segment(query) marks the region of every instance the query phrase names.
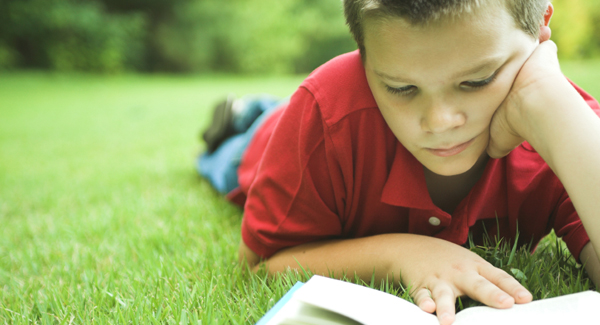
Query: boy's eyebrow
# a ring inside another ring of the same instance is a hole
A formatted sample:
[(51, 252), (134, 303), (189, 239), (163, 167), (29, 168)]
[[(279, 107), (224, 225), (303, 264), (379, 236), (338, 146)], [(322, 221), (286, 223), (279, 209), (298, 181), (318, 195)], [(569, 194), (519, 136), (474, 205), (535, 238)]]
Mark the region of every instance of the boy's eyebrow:
[(462, 77), (469, 76), (486, 69), (489, 68), (497, 67), (500, 63), (502, 61), (502, 57), (493, 57), (481, 62), (481, 63), (473, 68), (463, 72), (458, 73), (452, 77), (455, 79)]
[[(476, 66), (468, 70), (461, 72), (455, 74), (451, 79), (457, 79), (466, 76), (472, 75), (483, 70), (487, 68), (493, 67), (497, 67), (503, 59), (502, 57), (494, 57), (485, 60)], [(377, 70), (373, 70), (375, 74), (383, 78), (388, 80), (406, 83), (415, 83), (411, 79), (400, 77), (402, 76), (391, 76)]]

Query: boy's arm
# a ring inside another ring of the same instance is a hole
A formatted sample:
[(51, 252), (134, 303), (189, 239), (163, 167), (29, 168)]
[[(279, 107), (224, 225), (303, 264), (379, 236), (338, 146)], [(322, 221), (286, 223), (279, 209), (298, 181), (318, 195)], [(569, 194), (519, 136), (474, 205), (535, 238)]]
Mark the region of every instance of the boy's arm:
[[(503, 104), (497, 111), (491, 126), (491, 141), (487, 152), (493, 157), (502, 157), (524, 140), (528, 141), (553, 170), (564, 186), (591, 240), (592, 246), (586, 246), (585, 257), (591, 265), (597, 265), (600, 249), (600, 201), (597, 197), (600, 193), (600, 120), (574, 88), (570, 84), (563, 75), (558, 62), (556, 45), (551, 41), (541, 43), (522, 68), (513, 85), (513, 89)], [(600, 281), (597, 270), (592, 272), (592, 278), (597, 285)], [(591, 257), (593, 251), (595, 258)]]
[(494, 267), (474, 253), (462, 247), (438, 238), (409, 234), (388, 234), (361, 238), (315, 242), (281, 250), (269, 259), (260, 263), (260, 258), (242, 242), (240, 249), (240, 260), (244, 259), (257, 271), (263, 263), (270, 273), (282, 272), (289, 268), (300, 269), (300, 265), (316, 274), (340, 277), (345, 274), (353, 278), (355, 274), (368, 283), (374, 275), (377, 282), (382, 279), (399, 279), (401, 272), (403, 284), (411, 287), (413, 297), (420, 308), (430, 313), (436, 311), (441, 324), (451, 324), (454, 320), (456, 297), (466, 295), (487, 305), (499, 308), (510, 308), (514, 302), (523, 303), (531, 301), (532, 295), (512, 277), (503, 271)]

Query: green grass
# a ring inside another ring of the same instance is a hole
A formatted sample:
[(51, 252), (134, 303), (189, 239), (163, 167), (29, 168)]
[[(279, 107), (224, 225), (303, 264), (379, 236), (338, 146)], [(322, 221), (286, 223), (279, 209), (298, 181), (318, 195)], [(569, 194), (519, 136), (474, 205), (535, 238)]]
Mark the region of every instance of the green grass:
[(600, 100), (600, 59), (584, 62), (561, 62), (561, 67), (565, 75), (584, 89), (598, 100)]
[[(278, 77), (250, 78), (226, 76), (183, 77), (157, 76), (121, 76), (59, 75), (30, 72), (0, 74), (0, 323), (17, 324), (119, 324), (123, 323), (184, 324), (241, 324), (254, 323), (298, 280), (306, 280), (306, 274), (292, 273), (268, 279), (263, 274), (253, 275), (236, 263), (242, 213), (218, 195), (194, 172), (194, 158), (202, 148), (197, 138), (198, 130), (207, 124), (212, 104), (233, 90), (236, 94), (267, 92), (283, 96), (289, 95), (301, 81), (303, 77)], [(518, 250), (511, 258), (511, 246), (476, 250), (492, 262), (517, 275), (539, 298), (587, 289), (589, 284), (562, 246), (550, 239), (531, 257), (528, 252)], [(567, 74), (600, 98), (600, 61), (588, 64), (572, 63), (562, 65)], [(409, 298), (396, 284), (369, 283), (374, 287)]]

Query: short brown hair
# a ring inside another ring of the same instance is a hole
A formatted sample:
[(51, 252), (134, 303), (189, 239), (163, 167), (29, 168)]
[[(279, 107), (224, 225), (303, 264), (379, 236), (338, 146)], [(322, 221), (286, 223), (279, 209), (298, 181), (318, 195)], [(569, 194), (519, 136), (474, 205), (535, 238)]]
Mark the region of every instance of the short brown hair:
[(413, 25), (424, 25), (446, 18), (455, 18), (474, 11), (491, 3), (504, 5), (513, 18), (517, 26), (532, 37), (537, 38), (549, 0), (343, 0), (346, 21), (361, 53), (365, 55), (363, 22), (365, 17), (369, 16), (392, 17), (397, 17), (405, 19)]

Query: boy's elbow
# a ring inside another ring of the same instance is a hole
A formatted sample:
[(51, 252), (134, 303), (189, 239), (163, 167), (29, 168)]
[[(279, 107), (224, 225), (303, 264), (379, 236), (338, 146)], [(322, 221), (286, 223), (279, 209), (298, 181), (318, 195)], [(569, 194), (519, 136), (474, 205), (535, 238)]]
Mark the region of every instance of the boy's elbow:
[(252, 271), (255, 272), (257, 271), (261, 260), (259, 256), (253, 251), (242, 241), (241, 241), (238, 252), (238, 257), (240, 264), (247, 264)]
[(584, 247), (580, 254), (580, 261), (584, 264), (587, 271), (592, 281), (596, 286), (598, 288), (600, 288), (600, 260), (591, 242), (588, 242)]

